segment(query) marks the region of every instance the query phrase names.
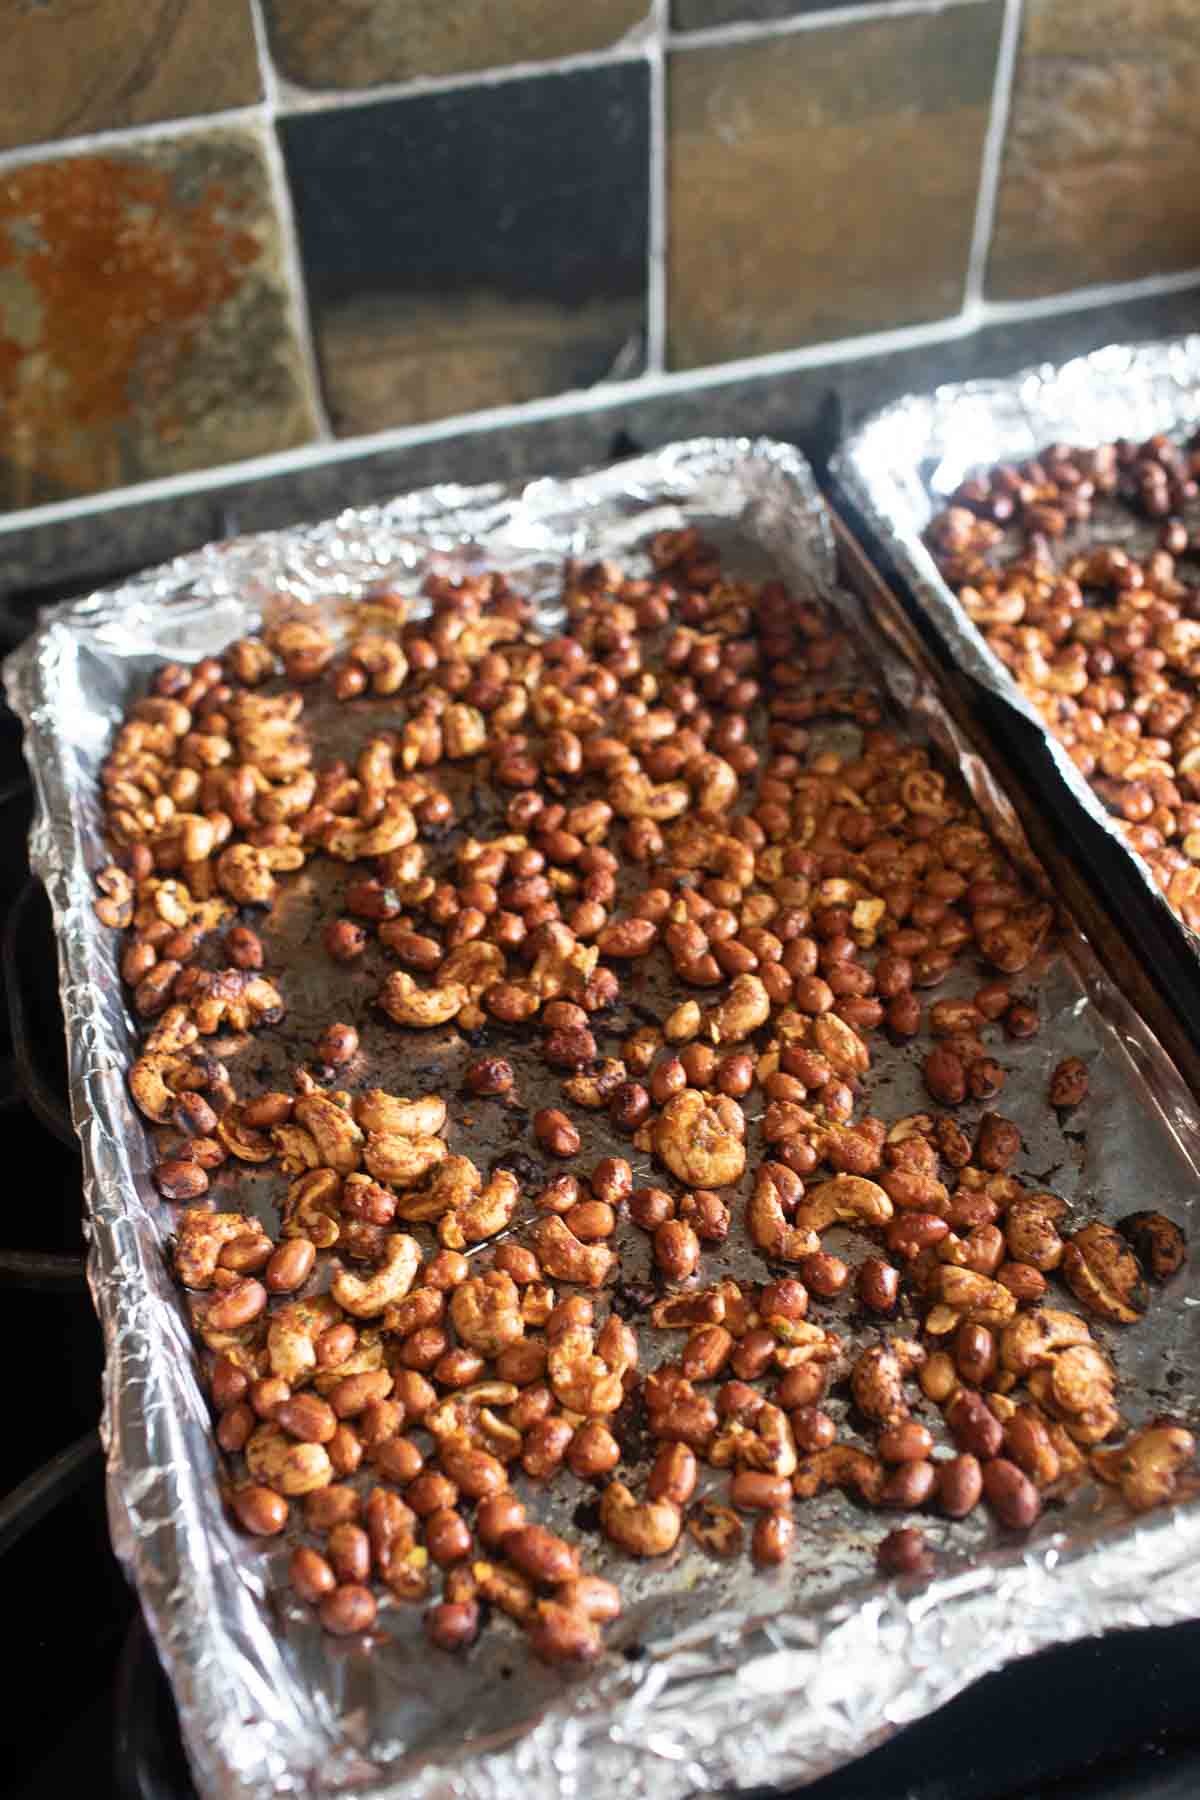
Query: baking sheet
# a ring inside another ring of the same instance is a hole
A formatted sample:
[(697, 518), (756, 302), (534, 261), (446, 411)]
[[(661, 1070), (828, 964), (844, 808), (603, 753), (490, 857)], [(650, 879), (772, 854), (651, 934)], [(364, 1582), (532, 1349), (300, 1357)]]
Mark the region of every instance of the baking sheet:
[[(115, 938), (93, 919), (91, 871), (104, 863), (94, 780), (116, 720), (157, 660), (214, 653), (281, 597), (320, 604), (356, 598), (380, 583), (414, 592), (427, 567), (485, 560), (543, 597), (555, 592), (563, 554), (629, 556), (650, 531), (696, 521), (726, 544), (731, 571), (775, 569), (800, 593), (824, 591), (865, 636), (859, 602), (834, 590), (832, 541), (822, 505), (799, 454), (768, 442), (696, 440), (573, 482), (536, 482), (517, 492), (440, 488), (304, 529), (213, 547), (53, 613), (6, 667), (9, 696), (24, 720), (39, 804), (31, 854), (50, 891), (59, 939), (74, 1113), (83, 1143), (92, 1287), (106, 1338), (105, 1427), (113, 1540), (135, 1583), (173, 1685), (197, 1786), (210, 1796), (351, 1792), (506, 1799), (587, 1794), (615, 1781), (644, 1797), (807, 1780), (845, 1762), (1011, 1656), (1111, 1626), (1165, 1623), (1200, 1613), (1200, 1502), (1132, 1521), (1108, 1491), (1086, 1486), (1065, 1507), (1049, 1508), (1028, 1539), (1003, 1539), (980, 1509), (964, 1526), (928, 1520), (939, 1563), (933, 1580), (884, 1585), (874, 1576), (872, 1550), (897, 1515), (862, 1511), (838, 1493), (798, 1507), (799, 1552), (777, 1575), (715, 1564), (690, 1544), (652, 1570), (607, 1556), (587, 1511), (592, 1492), (564, 1475), (537, 1512), (583, 1546), (588, 1563), (620, 1578), (627, 1613), (608, 1639), (614, 1653), (584, 1676), (541, 1668), (506, 1621), (494, 1623), (468, 1658), (445, 1659), (425, 1648), (419, 1607), (383, 1613), (392, 1641), (371, 1655), (327, 1639), (283, 1587), (287, 1546), (267, 1554), (232, 1529), (218, 1501), (216, 1455), (183, 1306), (161, 1254), (174, 1217), (149, 1184), (147, 1141), (123, 1081), (133, 1040), (117, 974)], [(1079, 942), (1047, 959), (1039, 986), (1042, 1036), (999, 1052), (1012, 1071), (1001, 1104), (1026, 1130), (1019, 1168), (1106, 1217), (1158, 1205), (1196, 1237), (1200, 1136), (1186, 1091), (1157, 1047)], [(1196, 1252), (1141, 1325), (1118, 1337), (1096, 1328), (1119, 1364), (1126, 1416), (1200, 1418), (1200, 1264)], [(1009, 842), (1020, 831), (979, 762), (914, 673), (881, 647), (893, 699), (908, 726), (941, 742)], [(890, 1120), (925, 1105), (917, 1049), (878, 1056), (867, 1103)], [(1093, 1091), (1084, 1118), (1064, 1127), (1043, 1102), (1049, 1068), (1071, 1052), (1089, 1060)], [(455, 1033), (423, 1038), (408, 1092), (452, 1086)], [(329, 1012), (293, 982), (287, 1031), (299, 1037)], [(729, 1259), (706, 1255), (706, 1270), (763, 1273), (734, 1230)], [(813, 1316), (843, 1330), (851, 1299), (813, 1308)], [(470, 1126), (454, 1124), (451, 1142), (471, 1152)], [(858, 1261), (868, 1244), (829, 1239)]]
[[(1056, 441), (1088, 448), (1123, 436), (1138, 442), (1159, 431), (1179, 437), (1200, 425), (1200, 334), (1139, 346), (1113, 345), (1060, 365), (1040, 365), (1010, 377), (944, 385), (929, 394), (908, 396), (869, 416), (832, 458), (831, 473), (888, 551), (962, 671), (1029, 720), (1040, 735), (1066, 791), (1062, 802), (1079, 805), (1108, 836), (1116, 854), (1128, 861), (1155, 914), (1200, 957), (1200, 938), (1171, 908), (1144, 859), (1130, 848), (1107, 808), (1024, 695), (1010, 673), (956, 599), (923, 541), (923, 532), (963, 480), (1001, 461), (1024, 461)], [(1099, 534), (1107, 541), (1127, 540), (1139, 529), (1127, 511), (1100, 501), (1092, 520), (1061, 540), (1062, 555)], [(1200, 507), (1194, 501), (1183, 513), (1193, 529), (1200, 523)], [(1153, 528), (1146, 533), (1148, 548), (1155, 542)]]

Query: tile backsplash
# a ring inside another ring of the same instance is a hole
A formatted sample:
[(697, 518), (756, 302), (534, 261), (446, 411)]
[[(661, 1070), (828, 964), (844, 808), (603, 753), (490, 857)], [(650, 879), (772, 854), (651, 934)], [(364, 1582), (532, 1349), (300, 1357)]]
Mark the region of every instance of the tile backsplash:
[(296, 450), (540, 401), (585, 406), (610, 383), (635, 396), (764, 356), (842, 357), (990, 323), (1026, 306), (1200, 270), (1200, 4), (1187, 0), (648, 0), (187, 0), (16, 0), (6, 10), (0, 74), (0, 516)]

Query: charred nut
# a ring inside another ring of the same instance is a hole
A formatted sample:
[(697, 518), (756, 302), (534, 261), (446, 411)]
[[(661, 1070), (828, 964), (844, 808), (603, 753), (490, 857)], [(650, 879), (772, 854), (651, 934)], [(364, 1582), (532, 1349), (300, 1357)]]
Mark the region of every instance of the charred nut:
[(282, 1531), (287, 1523), (289, 1508), (285, 1498), (268, 1487), (255, 1484), (235, 1490), (230, 1497), (230, 1504), (239, 1522), (247, 1532), (260, 1536), (275, 1535)]
[(757, 1519), (751, 1540), (751, 1554), (755, 1563), (761, 1567), (775, 1567), (786, 1561), (794, 1545), (796, 1528), (793, 1519), (786, 1511), (770, 1511), (763, 1514)]
[(158, 1165), (154, 1172), (153, 1179), (156, 1187), (164, 1199), (175, 1202), (189, 1202), (199, 1199), (209, 1190), (209, 1176), (200, 1164), (192, 1160), (173, 1158)]
[(1182, 1267), (1186, 1256), (1186, 1242), (1180, 1227), (1161, 1213), (1149, 1211), (1132, 1213), (1118, 1222), (1117, 1229), (1132, 1249), (1145, 1275), (1159, 1284), (1165, 1282)]
[(265, 1310), (268, 1300), (267, 1290), (261, 1283), (251, 1277), (237, 1282), (209, 1305), (206, 1315), (206, 1323), (211, 1329), (222, 1332), (235, 1331), (251, 1323)]
[(947, 1425), (958, 1448), (982, 1460), (998, 1457), (1003, 1442), (1003, 1428), (978, 1391), (961, 1388), (954, 1396), (946, 1412)]
[(858, 1294), (864, 1305), (871, 1311), (878, 1314), (888, 1314), (894, 1311), (899, 1298), (900, 1286), (900, 1275), (894, 1266), (879, 1258), (869, 1256), (860, 1267), (858, 1281)]
[(1080, 1104), (1087, 1095), (1089, 1083), (1087, 1067), (1079, 1057), (1070, 1057), (1059, 1063), (1052, 1073), (1049, 1084), (1048, 1097), (1051, 1106), (1061, 1109), (1072, 1108)]
[(265, 1267), (264, 1285), (273, 1294), (294, 1292), (307, 1282), (315, 1266), (316, 1252), (314, 1244), (308, 1238), (296, 1237), (287, 1240), (272, 1253)]
[(539, 1144), (551, 1155), (568, 1158), (578, 1153), (581, 1141), (579, 1133), (565, 1113), (556, 1108), (545, 1108), (536, 1113), (533, 1122), (535, 1135)]
[(984, 1464), (982, 1475), (984, 1497), (1001, 1524), (1010, 1529), (1020, 1531), (1028, 1530), (1036, 1520), (1041, 1510), (1041, 1503), (1036, 1489), (1030, 1480), (1016, 1464), (1004, 1458), (996, 1457)]
[(317, 1605), (337, 1586), (337, 1579), (328, 1561), (316, 1551), (307, 1547), (299, 1547), (293, 1553), (289, 1563), (289, 1578), (291, 1586), (301, 1600), (310, 1605)]
[(347, 1636), (369, 1631), (374, 1625), (377, 1614), (377, 1604), (370, 1590), (358, 1583), (339, 1586), (321, 1600), (319, 1612), (320, 1621), (324, 1629), (332, 1635)]
[(877, 1563), (881, 1573), (900, 1576), (929, 1573), (933, 1565), (933, 1559), (921, 1531), (914, 1527), (902, 1527), (888, 1533), (877, 1549)]
[(982, 1467), (977, 1457), (969, 1453), (963, 1453), (936, 1465), (938, 1503), (943, 1513), (954, 1519), (965, 1517), (978, 1503), (983, 1491)]

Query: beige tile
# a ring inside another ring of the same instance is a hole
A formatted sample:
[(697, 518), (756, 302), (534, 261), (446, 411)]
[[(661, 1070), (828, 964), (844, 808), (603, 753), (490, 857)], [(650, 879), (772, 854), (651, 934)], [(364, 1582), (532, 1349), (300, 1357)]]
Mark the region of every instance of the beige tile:
[(647, 0), (485, 0), (265, 0), (271, 45), (279, 70), (297, 85), (310, 88), (368, 88), (374, 85), (540, 61), (604, 49), (620, 40), (647, 17)]
[(255, 102), (261, 94), (260, 75), (248, 0), (29, 0), (0, 8), (0, 149), (162, 120), (209, 113)]
[(998, 299), (1021, 299), (1200, 266), (1200, 7), (1195, 0), (1027, 0), (988, 274), (988, 292)]
[(672, 368), (692, 367), (947, 316), (961, 306), (1001, 19), (999, 0), (946, 12), (806, 30), (755, 43), (674, 53), (669, 67), (669, 358)]

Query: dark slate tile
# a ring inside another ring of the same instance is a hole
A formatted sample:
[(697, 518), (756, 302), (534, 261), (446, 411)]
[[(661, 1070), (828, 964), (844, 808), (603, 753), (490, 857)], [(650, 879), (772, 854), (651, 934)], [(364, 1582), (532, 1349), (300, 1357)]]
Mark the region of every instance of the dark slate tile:
[(937, 12), (830, 26), (749, 43), (674, 52), (669, 61), (669, 362), (674, 369), (692, 367), (951, 315), (960, 307), (973, 227), (1002, 13), (999, 0)]
[(645, 21), (650, 0), (588, 0), (584, 5), (558, 0), (462, 0), (432, 5), (428, 0), (264, 0), (272, 54), (281, 73), (302, 88), (364, 88), (421, 77), (436, 77), (598, 51), (613, 45)]
[(478, 410), (637, 374), (643, 366), (648, 193), (648, 70), (637, 62), (288, 118), (280, 122), (320, 363), (334, 428), (348, 434)]
[(1114, 342), (1131, 342), (1177, 335), (1195, 327), (1200, 287), (1190, 290), (991, 326), (973, 335), (846, 361), (614, 401), (600, 388), (571, 412), (494, 429), (470, 426), (435, 440), (380, 447), (255, 479), (234, 473), (217, 487), (160, 500), (121, 500), (101, 512), (5, 532), (0, 514), (0, 599), (73, 581), (80, 592), (110, 580), (112, 572), (161, 561), (180, 551), (235, 532), (267, 530), (336, 513), (437, 482), (518, 481), (545, 473), (573, 473), (634, 451), (697, 435), (768, 435), (796, 442), (812, 457), (827, 458), (841, 428), (849, 431), (871, 411), (908, 392), (924, 392), (943, 382), (1006, 375), (1045, 361), (1059, 362)]
[(27, 0), (3, 8), (2, 49), (0, 53), (0, 149), (167, 119), (193, 116), (253, 103), (262, 92), (249, 0), (171, 0), (170, 4), (126, 0)]
[(315, 436), (316, 420), (291, 311), (270, 181), (259, 140), (249, 134), (215, 130), (96, 154), (27, 164), (0, 176), (0, 508), (15, 509), (290, 447)]
[(1025, 12), (988, 275), (988, 291), (994, 298), (1022, 299), (1200, 266), (1200, 8), (1190, 0), (1029, 0)]

